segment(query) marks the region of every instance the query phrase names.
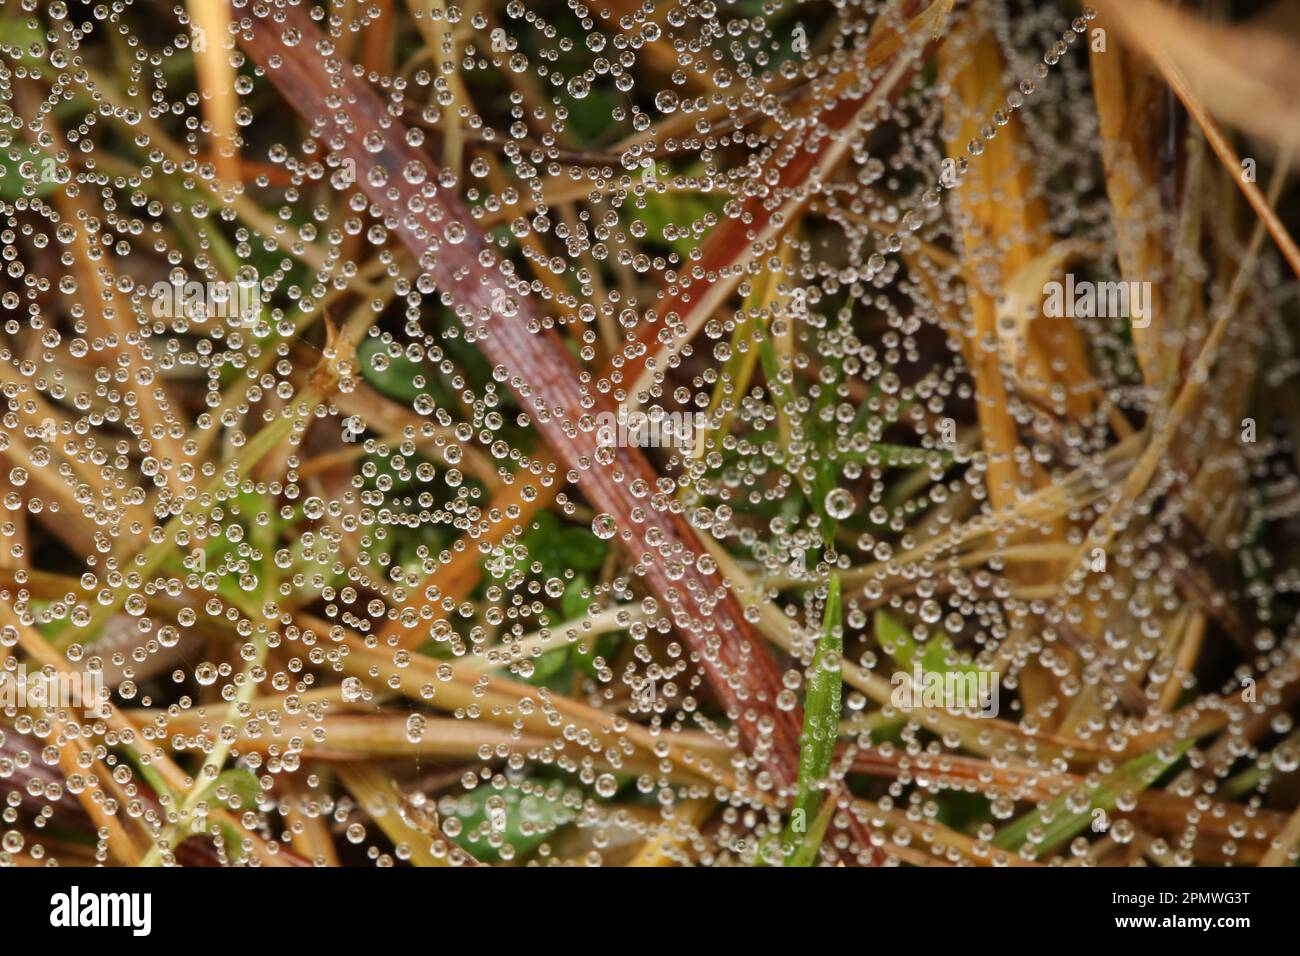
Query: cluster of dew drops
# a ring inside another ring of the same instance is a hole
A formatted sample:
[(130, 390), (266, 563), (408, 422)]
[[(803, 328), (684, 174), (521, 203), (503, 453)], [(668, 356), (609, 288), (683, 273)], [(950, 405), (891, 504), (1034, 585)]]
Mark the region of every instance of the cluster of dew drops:
[[(781, 818), (750, 789), (727, 790), (689, 768), (713, 764), (751, 781), (760, 769), (713, 707), (697, 658), (616, 548), (620, 529), (550, 466), (502, 378), (474, 371), (475, 337), (448, 319), (448, 301), (357, 187), (356, 176), (388, 177), (384, 168), (357, 171), (291, 121), (266, 76), (228, 37), (205, 36), (181, 4), (160, 19), (157, 4), (13, 0), (0, 10), (0, 213), (4, 429), (2, 666), (29, 666), (33, 634), (109, 685), (116, 720), (85, 720), (67, 709), (7, 708), (0, 726), (3, 853), (55, 861), (40, 837), (78, 815), (88, 792), (103, 814), (90, 828), (95, 859), (112, 859), (110, 820), (125, 818), (171, 863), (187, 835), (203, 829), (219, 863), (266, 863), (300, 852), (306, 829), (332, 832), (345, 862), (464, 857), (592, 865), (622, 861), (648, 838), (672, 832), (662, 851), (708, 865), (746, 863)], [(710, 414), (720, 436), (699, 455), (672, 448), (650, 453), (694, 529), (720, 546), (779, 614), (816, 635), (831, 572), (845, 576), (845, 653), (858, 668), (887, 678), (894, 665), (868, 638), (877, 608), (989, 662), (1031, 607), (996, 554), (977, 566), (896, 561), (988, 509), (971, 379), (950, 314), (967, 315), (961, 273), (929, 251), (961, 248), (951, 196), (1002, 128), (1021, 123), (1039, 182), (1072, 186), (1038, 194), (1057, 233), (1109, 243), (1093, 122), (1076, 102), (1088, 71), (1081, 45), (1091, 17), (978, 3), (1007, 62), (984, 115), (971, 116), (949, 85), (963, 58), (910, 75), (857, 129), (838, 168), (805, 186), (803, 222), (775, 240), (653, 391), (667, 406)], [(635, 336), (675, 278), (698, 270), (707, 236), (747, 215), (759, 181), (776, 184), (790, 143), (816, 123), (793, 105), (852, 70), (885, 3), (532, 3), (394, 6), (401, 36), (392, 72), (355, 68), (439, 168), (433, 190), (459, 194), (470, 218), (445, 225), (448, 242), (483, 233), (526, 280), (513, 285), (557, 325), (593, 376)], [(1113, 443), (1104, 412), (1055, 436), (1050, 411), (1025, 404), (1017, 467), (1078, 475)], [(156, 283), (256, 282), (263, 308), (252, 322), (196, 313), (158, 316)], [(193, 68), (214, 47), (229, 59), (242, 183), (220, 183), (213, 122)], [(948, 784), (905, 772), (876, 791), (882, 852), (908, 843)], [(361, 785), (331, 765), (331, 728), (360, 713), (401, 728)], [(1113, 409), (1148, 411), (1115, 329), (1097, 320), (1097, 386)], [(308, 7), (335, 55), (357, 58), (384, 11), (349, 1)], [(488, 547), (475, 540), (498, 489), (524, 482), (510, 517), (550, 488), (552, 522), (532, 518)], [(884, 748), (927, 766), (964, 745), (954, 733), (933, 734), (885, 709), (883, 724), (902, 729)], [(433, 618), (420, 616), (426, 579), (463, 560), (466, 546), (484, 570), (480, 588), (436, 600)], [(319, 408), (297, 408), (319, 361), (336, 358), (337, 392)], [(779, 708), (798, 707), (813, 642), (786, 662)], [(844, 717), (870, 747), (873, 710), (861, 689), (846, 687)], [(979, 126), (947, 177), (945, 142), (957, 122)], [(459, 720), (478, 743), (435, 758), (442, 729)], [(356, 353), (334, 354), (319, 330), (365, 329)], [(389, 623), (427, 629), (423, 647), (388, 647)], [(1009, 786), (988, 800), (1001, 822), (1027, 797)], [(236, 31), (279, 4), (233, 3)], [(717, 805), (707, 825), (673, 813), (691, 801)], [(762, 328), (780, 363), (771, 382), (759, 357)], [(561, 688), (545, 681), (558, 649), (570, 669)], [(530, 689), (515, 700), (493, 688), (494, 673)], [(603, 742), (573, 714), (604, 711)], [(425, 188), (426, 165), (395, 172)], [(441, 164), (456, 137), (459, 163)]]

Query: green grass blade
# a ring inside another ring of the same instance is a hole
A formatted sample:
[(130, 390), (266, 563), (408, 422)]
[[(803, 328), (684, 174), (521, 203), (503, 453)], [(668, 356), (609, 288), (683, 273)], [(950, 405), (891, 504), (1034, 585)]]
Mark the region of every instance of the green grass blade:
[[(818, 833), (818, 820), (813, 820), (822, 801), (823, 783), (829, 774), (834, 753), (841, 707), (842, 681), (839, 659), (843, 652), (841, 621), (841, 585), (838, 576), (832, 576), (824, 614), (822, 632), (809, 669), (800, 757), (797, 794), (790, 821), (782, 841), (787, 853), (796, 848), (787, 865), (811, 865), (829, 822), (829, 814)], [(811, 823), (806, 833), (802, 830), (806, 823)], [(808, 862), (797, 863), (800, 858)]]
[(1093, 809), (1112, 810), (1122, 793), (1143, 791), (1180, 759), (1195, 741), (1187, 740), (1177, 745), (1172, 756), (1163, 759), (1157, 751), (1134, 758), (1109, 775), (1090, 792), (1091, 806), (1082, 813), (1069, 812), (1065, 796), (1052, 803), (1047, 812), (1050, 822), (1043, 824), (1044, 812), (1036, 811), (1021, 817), (998, 832), (993, 841), (994, 846), (1008, 850), (1018, 850), (1028, 838), (1030, 830), (1039, 826), (1044, 827), (1044, 837), (1038, 844), (1036, 855), (1042, 857), (1083, 830), (1091, 823)]
[(789, 867), (810, 868), (816, 861), (817, 854), (834, 813), (836, 800), (833, 795), (827, 797), (807, 833), (803, 835), (793, 854), (785, 865)]

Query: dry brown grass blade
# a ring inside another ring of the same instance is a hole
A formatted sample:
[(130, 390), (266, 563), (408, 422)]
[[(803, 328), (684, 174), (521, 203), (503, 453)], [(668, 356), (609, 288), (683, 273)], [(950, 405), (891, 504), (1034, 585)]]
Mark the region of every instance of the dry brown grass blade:
[[(1158, 28), (1163, 21), (1157, 19), (1170, 13), (1152, 0), (1098, 0), (1098, 6), (1117, 21), (1132, 43), (1149, 56), (1190, 115), (1201, 129), (1228, 174), (1241, 190), (1296, 275), (1300, 278), (1300, 249), (1255, 182), (1243, 175), (1242, 161), (1214, 120), (1202, 97), (1202, 93), (1189, 79), (1183, 69), (1197, 66), (1198, 57), (1189, 57), (1181, 47), (1172, 45), (1177, 33)], [(1290, 124), (1280, 143), (1285, 147), (1294, 148), (1300, 140), (1300, 130)], [(1256, 103), (1235, 116), (1261, 115)]]
[[(618, 736), (608, 714), (572, 698), (546, 691), (542, 708), (543, 694), (532, 686), (485, 674), (479, 665), (453, 665), (450, 681), (439, 675), (440, 661), (414, 654), (404, 668), (396, 665), (391, 656), (367, 647), (363, 638), (345, 632), (337, 637), (345, 651), (341, 664), (344, 671), (367, 681), (406, 677), (399, 691), (415, 701), (425, 702), (445, 711), (478, 706), (490, 721), (508, 725), (518, 732), (529, 732), (549, 739), (556, 748), (565, 749), (567, 739), (549, 722), (550, 712), (560, 714), (574, 729), (588, 734), (602, 747), (622, 751), (625, 741), (649, 755), (665, 749), (648, 730), (630, 721)], [(697, 748), (674, 742), (662, 756), (695, 780), (745, 792), (758, 803), (770, 803), (774, 801), (729, 769), (726, 763), (714, 759), (708, 748)], [(328, 624), (303, 613), (297, 617), (306, 625), (321, 632), (330, 632)], [(431, 702), (425, 700), (418, 687), (409, 685), (416, 682), (439, 687)]]
[(1215, 22), (1156, 0), (1101, 0), (1096, 4), (1106, 18), (1098, 21), (1116, 25), (1130, 43), (1152, 55), (1159, 54), (1184, 77), (1189, 91), (1214, 115), (1250, 135), (1281, 148), (1300, 142), (1300, 105), (1295, 96), (1295, 67), (1300, 58), (1300, 43), (1265, 19), (1235, 24)]
[(313, 865), (336, 867), (340, 865), (337, 850), (327, 823), (319, 812), (304, 812), (303, 805), (311, 801), (309, 793), (305, 788), (293, 787), (287, 795), (288, 808), (284, 818), (292, 838), (293, 847), (302, 857)]
[(1157, 225), (1160, 199), (1151, 162), (1150, 147), (1153, 104), (1142, 61), (1120, 44), (1116, 35), (1103, 49), (1090, 44), (1090, 61), (1106, 184), (1111, 203), (1121, 277), (1126, 281), (1148, 281), (1152, 282), (1151, 324), (1131, 328), (1139, 364), (1149, 385), (1163, 386), (1158, 336), (1171, 324), (1164, 308), (1164, 288), (1161, 282), (1166, 259), (1163, 240)]
[(671, 819), (665, 822), (663, 832), (648, 840), (629, 863), (629, 867), (638, 868), (674, 866), (686, 852), (685, 846), (690, 833), (697, 830), (707, 820), (715, 805), (713, 800), (687, 800), (676, 808)]
[(361, 49), (358, 59), (361, 65), (369, 71), (374, 71), (382, 75), (391, 75), (393, 71), (394, 49), (397, 21), (395, 6), (396, 0), (375, 0), (370, 6), (379, 15), (370, 17), (364, 30), (361, 34)]
[(1245, 253), (1215, 321), (1167, 412), (1156, 419), (1146, 446), (1126, 478), (1120, 496), (1092, 525), (1070, 568), (1076, 573), (1093, 549), (1107, 547), (1117, 531), (1116, 513), (1132, 506), (1144, 492), (1179, 434), (1185, 429), (1192, 411), (1198, 407), (1219, 356), (1219, 352), (1247, 290), (1266, 231), (1271, 232), (1268, 221), (1278, 221), (1272, 211), (1289, 169), (1289, 154), (1274, 174), (1268, 198), (1259, 197), (1270, 216), (1258, 220)]
[(451, 93), (451, 101), (443, 108), (441, 129), (443, 136), (442, 165), (460, 175), (464, 156), (464, 138), (459, 109), (470, 107), (470, 98), (457, 64), (457, 45), (455, 33), (448, 27), (447, 6), (443, 0), (407, 0), (407, 5), (424, 40), (427, 52)]
[(231, 19), (229, 7), (225, 0), (187, 0), (193, 31), (191, 43), (195, 56), (195, 65), (204, 114), (211, 129), (212, 158), (218, 179), (226, 190), (241, 182), (242, 172), (237, 145), (235, 69), (231, 61), (233, 42), (230, 30)]
[[(992, 164), (978, 163), (973, 165), (958, 199), (964, 220), (964, 258), (974, 334), (965, 340), (974, 344), (965, 356), (976, 388), (976, 402), (984, 453), (987, 459), (987, 485), (990, 502), (999, 511), (1013, 501), (1023, 484), (1011, 457), (1019, 443), (1018, 427), (1009, 412), (1009, 389), (1002, 372), (1002, 359), (997, 349), (986, 345), (997, 340), (997, 290), (982, 288), (976, 260), (987, 260), (982, 251), (992, 235), (1025, 249), (1025, 223), (1020, 224), (1015, 235), (1000, 233), (993, 190), (1012, 187), (1015, 183), (999, 183)], [(940, 64), (951, 69), (954, 57), (969, 56), (970, 60), (956, 70), (953, 99), (960, 121), (948, 143), (949, 159), (958, 160), (964, 156), (966, 144), (977, 134), (982, 118), (992, 111), (982, 77), (1001, 73), (1001, 58), (993, 40), (975, 17), (964, 17), (953, 35), (966, 38), (968, 50), (954, 52), (950, 43), (940, 49)], [(1031, 259), (1034, 253), (1017, 253), (1019, 266)], [(1009, 135), (1004, 129), (995, 143)]]
[[(1048, 484), (1046, 472), (1036, 463), (1018, 464), (1015, 456), (1022, 443), (1012, 407), (1018, 381), (1065, 376), (1063, 384), (1073, 386), (1089, 377), (1079, 334), (1068, 321), (1041, 318), (1023, 324), (1003, 312), (1015, 276), (1050, 258), (1046, 208), (1023, 156), (1025, 143), (1014, 118), (971, 161), (956, 200), (962, 225), (965, 280), (973, 327), (962, 339), (975, 388), (981, 440), (987, 464), (985, 479), (990, 504), (999, 513)], [(988, 86), (987, 78), (1004, 74), (1003, 56), (993, 35), (974, 8), (958, 21), (950, 39), (940, 50), (941, 71), (954, 74), (948, 107), (954, 120), (947, 145), (949, 159), (955, 163), (968, 156), (968, 143), (982, 141), (981, 129), (1001, 103), (1001, 88)], [(1044, 669), (1032, 663), (1025, 668), (1021, 684), (1026, 709), (1032, 713), (1055, 695), (1051, 680)], [(1051, 579), (1051, 564), (1014, 567), (1008, 575), (1022, 585), (1043, 585)], [(1065, 524), (1057, 519), (1029, 529), (1025, 536), (1037, 541), (1064, 540)], [(1063, 411), (1078, 417), (1086, 414), (1091, 403), (1087, 395), (1071, 389), (1072, 397)], [(1005, 645), (1005, 658), (1011, 659), (1027, 633), (1023, 626)], [(1003, 326), (1015, 321), (1011, 353), (1006, 355)], [(1062, 371), (1053, 376), (1052, 355), (1063, 360)], [(1008, 378), (1007, 370), (1020, 370), (1024, 377)]]

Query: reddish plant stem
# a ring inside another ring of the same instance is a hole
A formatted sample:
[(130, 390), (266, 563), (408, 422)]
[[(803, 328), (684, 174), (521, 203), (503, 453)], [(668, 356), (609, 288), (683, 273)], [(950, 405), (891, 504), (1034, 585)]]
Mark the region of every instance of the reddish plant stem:
[[(355, 162), (358, 183), (392, 232), (411, 250), (492, 365), (497, 380), (507, 384), (573, 481), (596, 510), (613, 516), (619, 542), (648, 590), (665, 606), (760, 769), (756, 784), (789, 795), (797, 781), (802, 712), (778, 708), (775, 699), (782, 688), (780, 668), (719, 575), (699, 569), (701, 549), (672, 494), (658, 491), (659, 476), (647, 458), (636, 448), (617, 448), (612, 463), (598, 465), (596, 435), (589, 417), (614, 408), (610, 397), (594, 395), (584, 386), (590, 376), (580, 371), (548, 319), (529, 298), (511, 289), (496, 252), (484, 239), (454, 191), (435, 187), (439, 173), (428, 156), (406, 143), (399, 101), (388, 107), (352, 70), (299, 7), (274, 10), (274, 19), (238, 18), (242, 4), (235, 0), (242, 46), (339, 160)], [(866, 826), (850, 813), (850, 829), (858, 845), (845, 862), (877, 861)], [(410, 169), (424, 173), (423, 184), (413, 185), (403, 171)], [(517, 301), (512, 315), (502, 314), (501, 302)], [(632, 489), (641, 481), (650, 490), (646, 496)]]
[[(816, 193), (813, 175), (825, 156), (845, 139), (858, 135), (859, 114), (877, 88), (876, 70), (886, 72), (912, 38), (912, 32), (938, 20), (928, 0), (904, 0), (880, 16), (897, 18), (900, 22), (875, 23), (866, 49), (838, 57), (838, 71), (817, 79), (798, 107), (808, 120), (780, 133), (762, 170), (749, 180), (748, 196), (738, 214), (731, 214), (712, 229), (701, 246), (701, 257), (668, 278), (667, 294), (619, 355), (615, 355), (600, 375), (618, 399), (632, 398), (640, 404), (649, 400), (677, 361), (677, 352), (717, 310), (718, 304), (744, 276), (762, 271), (762, 259), (776, 253), (776, 243)], [(883, 95), (883, 103), (894, 100), (925, 61), (922, 54)], [(665, 329), (674, 344), (664, 342)], [(937, 45), (931, 40), (926, 55)]]

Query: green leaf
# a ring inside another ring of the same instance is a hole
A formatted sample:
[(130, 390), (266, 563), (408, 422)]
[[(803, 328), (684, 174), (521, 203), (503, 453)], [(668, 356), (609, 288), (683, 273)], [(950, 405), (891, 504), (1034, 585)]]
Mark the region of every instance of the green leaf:
[(585, 614), (593, 601), (588, 580), (585, 575), (578, 575), (567, 585), (561, 600), (562, 613), (566, 621), (574, 620)]
[(801, 738), (800, 791), (811, 788), (812, 782), (823, 778), (829, 770), (836, 739), (840, 710), (842, 682), (839, 658), (843, 651), (841, 624), (841, 588), (839, 576), (832, 576), (824, 614), (822, 634), (815, 651), (808, 679), (809, 684), (805, 702), (804, 732)]
[(15, 147), (20, 157), (16, 160), (10, 155), (15, 148), (0, 150), (0, 197), (9, 202), (15, 201), (25, 196), (24, 187), (30, 185), (35, 187), (34, 196), (45, 196), (55, 191), (59, 185), (57, 181), (42, 175), (48, 170), (58, 170), (52, 157), (30, 145)]
[[(7, 53), (5, 60), (16, 55), (27, 66), (43, 67), (47, 65), (48, 47), (43, 30), (25, 18), (8, 17), (0, 20), (0, 49)], [(33, 44), (38, 49), (33, 52)]]
[(462, 823), (461, 831), (452, 839), (481, 862), (495, 862), (501, 860), (501, 850), (490, 843), (484, 825), (489, 819), (487, 800), (498, 795), (505, 803), (505, 827), (499, 832), (503, 843), (513, 847), (517, 858), (533, 850), (558, 828), (576, 819), (577, 809), (565, 803), (577, 804), (583, 792), (575, 786), (541, 796), (531, 794), (524, 796), (515, 788), (500, 792), (486, 786), (456, 797), (453, 814)]
[[(895, 662), (901, 670), (911, 671), (916, 661), (917, 645), (906, 627), (882, 609), (877, 609), (874, 618), (875, 633), (882, 648)], [(938, 632), (925, 643), (920, 651), (920, 663), (923, 671), (945, 673), (953, 671), (977, 674), (982, 670), (972, 663), (960, 659), (950, 638), (944, 632)]]
[(214, 780), (209, 791), (217, 796), (230, 809), (236, 811), (249, 809), (255, 807), (262, 791), (255, 775), (249, 769), (237, 768), (224, 771)]
[(546, 577), (562, 577), (566, 569), (572, 569), (575, 573), (596, 571), (602, 566), (608, 552), (608, 545), (589, 530), (565, 525), (553, 512), (542, 512), (535, 520), (535, 525), (523, 537), (522, 542), (528, 550), (529, 560), (542, 564), (542, 574)]
[(958, 790), (948, 790), (935, 798), (938, 809), (935, 820), (953, 830), (969, 834), (978, 825), (993, 820), (988, 799), (981, 793), (969, 793)]
[[(648, 240), (664, 245), (683, 256), (688, 255), (700, 242), (693, 234), (679, 235), (684, 230), (690, 231), (711, 213), (716, 214), (721, 205), (714, 200), (688, 192), (672, 191), (662, 194), (649, 190), (644, 197), (645, 209), (636, 209), (634, 214), (646, 227)], [(664, 237), (664, 229), (672, 225), (679, 234), (670, 240)]]
[[(460, 321), (450, 309), (443, 309), (442, 313), (440, 346), (445, 354), (460, 368), (471, 387), (476, 391), (481, 392), (484, 386), (492, 377), (492, 365), (484, 356), (478, 346), (466, 343), (462, 334), (464, 330)], [(507, 390), (503, 398), (503, 407), (507, 407), (514, 399)]]
[[(407, 405), (411, 404), (422, 392), (426, 391), (427, 375), (424, 367), (403, 355), (394, 358), (389, 354), (387, 345), (377, 338), (367, 338), (358, 346), (361, 374), (365, 381), (386, 397)], [(376, 368), (376, 359), (380, 367)]]
[(610, 91), (592, 87), (584, 97), (576, 98), (564, 91), (560, 95), (561, 100), (568, 110), (570, 126), (581, 142), (588, 143), (599, 140), (613, 124), (612, 114), (619, 104), (619, 100)]
[[(561, 673), (569, 662), (570, 649), (561, 647), (548, 651), (533, 661), (533, 673), (527, 680), (535, 686), (546, 683)], [(556, 691), (563, 688), (555, 687)]]
[(900, 669), (907, 671), (911, 670), (916, 651), (916, 643), (907, 629), (901, 622), (881, 609), (877, 609), (874, 616), (874, 628), (877, 639), (882, 649), (893, 659)]

